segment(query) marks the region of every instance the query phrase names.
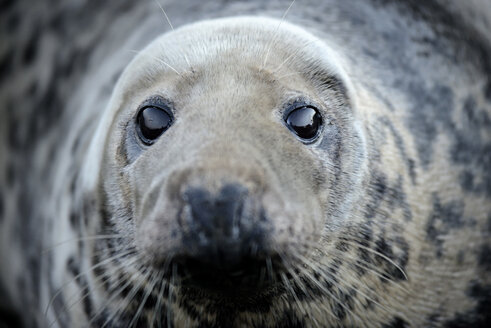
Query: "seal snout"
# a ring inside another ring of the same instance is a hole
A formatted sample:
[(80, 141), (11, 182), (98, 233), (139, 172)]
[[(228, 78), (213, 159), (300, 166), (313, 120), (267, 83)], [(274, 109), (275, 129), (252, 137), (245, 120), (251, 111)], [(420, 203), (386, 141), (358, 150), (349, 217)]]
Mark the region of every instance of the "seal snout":
[(259, 252), (264, 246), (265, 231), (259, 222), (266, 221), (265, 214), (257, 198), (250, 195), (246, 187), (236, 183), (224, 185), (217, 193), (213, 193), (203, 188), (190, 187), (183, 193), (182, 218), (188, 232), (183, 235), (183, 246), (190, 257), (196, 257), (204, 262), (223, 267), (232, 266), (238, 263), (243, 256), (251, 256)]
[(207, 288), (213, 285), (212, 279), (216, 281), (218, 276), (222, 280), (239, 280), (239, 284), (243, 284), (247, 281), (252, 284), (257, 284), (259, 272), (266, 264), (266, 258), (271, 257), (271, 253), (268, 249), (268, 220), (261, 202), (261, 195), (251, 194), (245, 186), (239, 183), (226, 183), (215, 193), (202, 187), (190, 187), (185, 190), (182, 196), (181, 222), (183, 231), (182, 238), (182, 248), (174, 259), (190, 279), (191, 284), (206, 284)]

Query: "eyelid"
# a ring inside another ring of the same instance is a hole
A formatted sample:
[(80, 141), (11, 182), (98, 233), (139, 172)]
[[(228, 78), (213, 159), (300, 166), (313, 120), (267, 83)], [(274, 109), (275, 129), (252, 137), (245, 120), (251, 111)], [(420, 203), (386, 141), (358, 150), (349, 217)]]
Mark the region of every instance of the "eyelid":
[(283, 121), (285, 121), (289, 114), (296, 109), (303, 107), (310, 107), (315, 109), (324, 117), (323, 112), (321, 109), (322, 107), (313, 102), (306, 98), (300, 97), (298, 97), (293, 100), (288, 102), (284, 107), (282, 115)]
[(171, 115), (175, 117), (175, 112), (173, 103), (168, 99), (160, 95), (152, 95), (142, 102), (138, 107), (135, 114), (135, 118), (142, 109), (146, 107), (152, 106), (161, 108), (167, 110)]

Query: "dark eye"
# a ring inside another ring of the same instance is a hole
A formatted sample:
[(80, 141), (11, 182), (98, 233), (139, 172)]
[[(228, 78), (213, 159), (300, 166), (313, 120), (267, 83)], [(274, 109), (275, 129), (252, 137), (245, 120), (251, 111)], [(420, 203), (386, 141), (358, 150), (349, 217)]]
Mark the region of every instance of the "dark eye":
[(169, 111), (165, 109), (159, 107), (153, 106), (147, 106), (139, 110), (137, 117), (137, 131), (139, 136), (143, 142), (149, 145), (154, 143), (157, 138), (164, 132), (169, 128), (172, 123), (173, 119)]
[(310, 141), (317, 136), (321, 126), (322, 122), (322, 118), (319, 112), (315, 108), (308, 106), (304, 106), (295, 109), (289, 113), (285, 120), (286, 123), (291, 130), (300, 138), (306, 141)]

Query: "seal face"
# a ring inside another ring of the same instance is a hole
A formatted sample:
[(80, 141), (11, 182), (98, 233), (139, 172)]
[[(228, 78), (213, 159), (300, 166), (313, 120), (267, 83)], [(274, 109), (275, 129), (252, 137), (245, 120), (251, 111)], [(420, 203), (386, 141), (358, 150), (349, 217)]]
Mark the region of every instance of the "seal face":
[[(34, 309), (25, 319), (26, 326), (163, 327), (485, 327), (489, 324), (491, 208), (488, 167), (491, 141), (489, 43), (466, 24), (450, 19), (455, 16), (438, 5), (386, 1), (358, 2), (328, 1), (305, 7), (290, 18), (297, 25), (269, 18), (247, 17), (222, 18), (186, 25), (156, 38), (129, 63), (115, 85), (100, 83), (111, 74), (99, 67), (90, 72), (67, 104), (58, 128), (38, 141), (36, 148), (10, 153), (20, 163), (32, 162), (32, 172), (13, 174), (22, 184), (12, 189), (21, 190), (17, 209), (0, 199), (2, 246), (15, 241), (17, 256), (7, 255), (1, 247), (0, 291), (12, 299), (11, 307)], [(4, 315), (4, 301), (0, 298), (0, 323), (19, 326), (24, 318)], [(109, 56), (104, 67), (116, 67), (118, 62)], [(111, 91), (110, 100), (99, 94), (104, 88)], [(151, 31), (142, 27), (135, 39)]]
[[(363, 164), (363, 141), (352, 121), (350, 100), (341, 69), (335, 61), (336, 55), (328, 46), (302, 30), (286, 23), (277, 30), (278, 21), (255, 18), (235, 18), (202, 23), (183, 28), (160, 38), (143, 51), (126, 70), (106, 112), (112, 125), (104, 131), (115, 131), (115, 126), (125, 126), (120, 132), (107, 135), (109, 147), (103, 149), (102, 173), (109, 178), (102, 182), (105, 198), (112, 200), (106, 214), (113, 227), (110, 233), (125, 236), (123, 244), (132, 246), (151, 268), (167, 279), (178, 279), (179, 295), (200, 292), (204, 301), (208, 300), (206, 293), (219, 296), (223, 294), (234, 303), (242, 303), (244, 298), (252, 296), (260, 298), (289, 276), (290, 263), (308, 255), (321, 238), (326, 212), (334, 212), (336, 208), (353, 200), (353, 196), (341, 190), (345, 184), (361, 184), (357, 173)], [(348, 177), (336, 176), (336, 167), (344, 158), (354, 173)], [(187, 40), (178, 46), (186, 49), (173, 56), (157, 51), (174, 47), (175, 39), (183, 39), (184, 34)], [(344, 147), (352, 150), (339, 154), (326, 152), (326, 147)], [(135, 89), (136, 81), (151, 79), (147, 87)], [(331, 226), (340, 226), (341, 218), (331, 215)], [(298, 70), (308, 75), (281, 78)], [(317, 51), (333, 55), (320, 58), (313, 56)], [(337, 202), (328, 195), (337, 189)], [(252, 45), (247, 49), (236, 47), (247, 42)], [(272, 43), (275, 36), (286, 41)], [(292, 49), (299, 53), (297, 58), (291, 57)], [(297, 45), (311, 44), (308, 48)]]

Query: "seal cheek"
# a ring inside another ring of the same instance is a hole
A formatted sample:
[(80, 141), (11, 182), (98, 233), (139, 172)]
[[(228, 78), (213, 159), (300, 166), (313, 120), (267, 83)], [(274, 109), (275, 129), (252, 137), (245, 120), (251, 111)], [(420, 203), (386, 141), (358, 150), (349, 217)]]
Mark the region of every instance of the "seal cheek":
[(287, 199), (282, 198), (280, 193), (272, 191), (265, 194), (264, 199), (266, 216), (274, 220), (274, 233), (271, 237), (270, 242), (284, 257), (291, 257), (300, 252), (308, 251), (312, 242), (320, 237), (325, 223), (323, 213), (322, 207), (317, 198), (313, 197), (310, 199), (299, 194), (297, 199), (291, 197)]

